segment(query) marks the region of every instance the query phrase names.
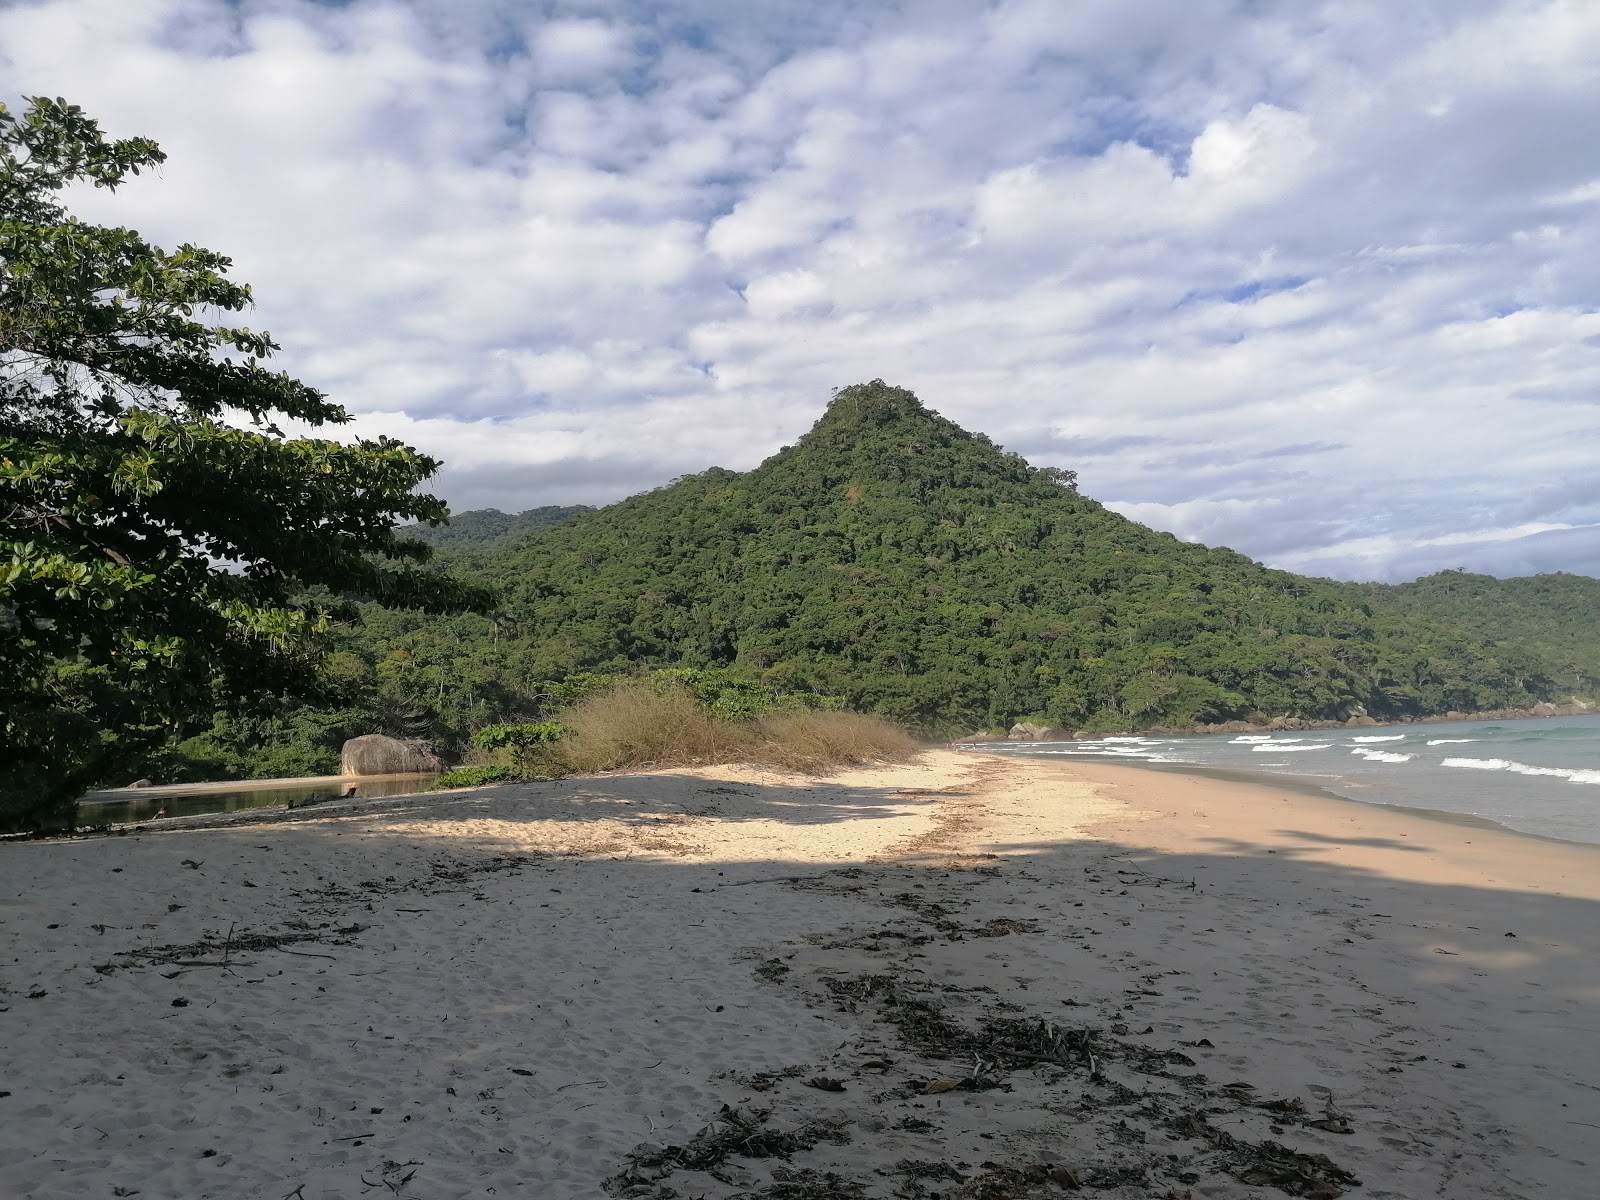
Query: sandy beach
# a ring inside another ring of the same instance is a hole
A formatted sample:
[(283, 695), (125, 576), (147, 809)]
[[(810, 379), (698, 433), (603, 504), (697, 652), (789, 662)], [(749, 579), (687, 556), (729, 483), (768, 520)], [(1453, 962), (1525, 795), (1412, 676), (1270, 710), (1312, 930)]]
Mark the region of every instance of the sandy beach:
[(554, 782), (175, 821), (124, 835), (0, 845), (0, 1195), (23, 1197), (663, 1197), (1224, 1197), (1593, 1197), (1600, 1184), (1600, 851), (1260, 786), (1144, 770), (934, 750), (913, 764), (812, 780), (733, 767)]

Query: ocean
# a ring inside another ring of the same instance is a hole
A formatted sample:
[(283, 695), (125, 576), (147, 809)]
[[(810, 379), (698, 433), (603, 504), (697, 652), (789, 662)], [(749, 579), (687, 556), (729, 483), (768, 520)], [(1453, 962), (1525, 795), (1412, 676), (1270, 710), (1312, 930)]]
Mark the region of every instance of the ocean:
[(1520, 832), (1567, 841), (1600, 844), (1600, 714), (1518, 720), (1481, 721), (1236, 735), (1123, 736), (1071, 742), (982, 744), (978, 749), (1031, 756), (1079, 758), (1275, 778), (1290, 777), (1348, 799), (1375, 804), (1480, 818)]

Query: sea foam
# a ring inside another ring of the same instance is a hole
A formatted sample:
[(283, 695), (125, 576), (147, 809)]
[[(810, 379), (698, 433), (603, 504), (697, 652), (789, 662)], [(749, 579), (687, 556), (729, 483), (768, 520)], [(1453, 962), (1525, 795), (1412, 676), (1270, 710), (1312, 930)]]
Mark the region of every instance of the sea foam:
[(1523, 775), (1562, 778), (1574, 783), (1587, 784), (1600, 784), (1600, 770), (1532, 766), (1512, 760), (1500, 759), (1481, 759), (1452, 757), (1442, 760), (1442, 766), (1479, 770), (1502, 770)]
[(1374, 736), (1364, 736), (1352, 737), (1351, 741), (1357, 743), (1379, 743), (1383, 742), (1403, 740), (1407, 735), (1402, 734), (1398, 735)]
[(1410, 761), (1414, 756), (1409, 754), (1354, 748), (1350, 753), (1361, 756), (1365, 761), (1392, 763), (1401, 763)]

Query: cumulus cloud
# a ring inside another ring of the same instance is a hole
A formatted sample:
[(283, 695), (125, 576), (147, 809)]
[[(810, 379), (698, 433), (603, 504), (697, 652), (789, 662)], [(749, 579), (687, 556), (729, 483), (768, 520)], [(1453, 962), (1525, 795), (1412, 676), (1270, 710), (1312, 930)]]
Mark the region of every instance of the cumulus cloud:
[(1077, 468), (1083, 489), (1133, 518), (1299, 571), (1394, 579), (1441, 567), (1600, 572), (1594, 409), (1600, 398), (1600, 146), (1589, 135), (1600, 8), (1571, 0), (1470, 0), (1425, 11), (1361, 0), (1337, 6), (1197, 0), (884, 4), (859, 0), (737, 7), (704, 0), (359, 0), (336, 6), (301, 0), (29, 0), (0, 9), (0, 60), (8, 103), (40, 91), (80, 102), (115, 135), (154, 135), (171, 154), (167, 168), (118, 192), (73, 198), (85, 216), (129, 224), (165, 243), (193, 240), (232, 254), (290, 368), (357, 412), (356, 432), (400, 435), (447, 462), (439, 486), (458, 506), (606, 501), (710, 464), (747, 468), (805, 429), (835, 386), (880, 376), (1039, 462)]

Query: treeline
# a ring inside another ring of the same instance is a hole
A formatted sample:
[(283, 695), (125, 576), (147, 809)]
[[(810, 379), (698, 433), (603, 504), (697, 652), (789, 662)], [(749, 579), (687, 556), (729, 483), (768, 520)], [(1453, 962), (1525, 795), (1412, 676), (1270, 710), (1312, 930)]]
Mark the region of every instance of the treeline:
[[(1514, 636), (1496, 619), (1468, 620), (1419, 584), (1391, 590), (1300, 577), (1140, 526), (1078, 494), (1070, 472), (1037, 468), (924, 408), (911, 393), (876, 382), (842, 390), (810, 433), (746, 474), (716, 468), (598, 511), (538, 510), (520, 519), (493, 512), (458, 516), (456, 541), (428, 532), (440, 568), (498, 591), (493, 614), (438, 617), (369, 607), (327, 662), (329, 674), (354, 698), (348, 710), (286, 712), (277, 731), (218, 728), (187, 744), (178, 757), (230, 747), (241, 767), (257, 745), (318, 747), (325, 757), (343, 733), (376, 728), (460, 748), (480, 725), (547, 712), (549, 685), (583, 671), (624, 672), (679, 667), (733, 671), (762, 689), (827, 696), (937, 737), (1033, 718), (1058, 727), (1109, 730), (1283, 716), (1342, 718), (1360, 710), (1380, 719), (1531, 705), (1589, 689), (1594, 682), (1566, 620), (1551, 623), (1544, 640)], [(287, 750), (275, 749), (259, 770), (284, 768)], [(1537, 612), (1544, 601), (1530, 592), (1523, 607)]]
[(1582, 695), (1600, 694), (1600, 579), (1564, 573), (1505, 579), (1458, 570), (1447, 570), (1401, 585), (1360, 584), (1350, 586), (1373, 604), (1452, 625), (1488, 643), (1515, 642), (1540, 657), (1561, 692)]

